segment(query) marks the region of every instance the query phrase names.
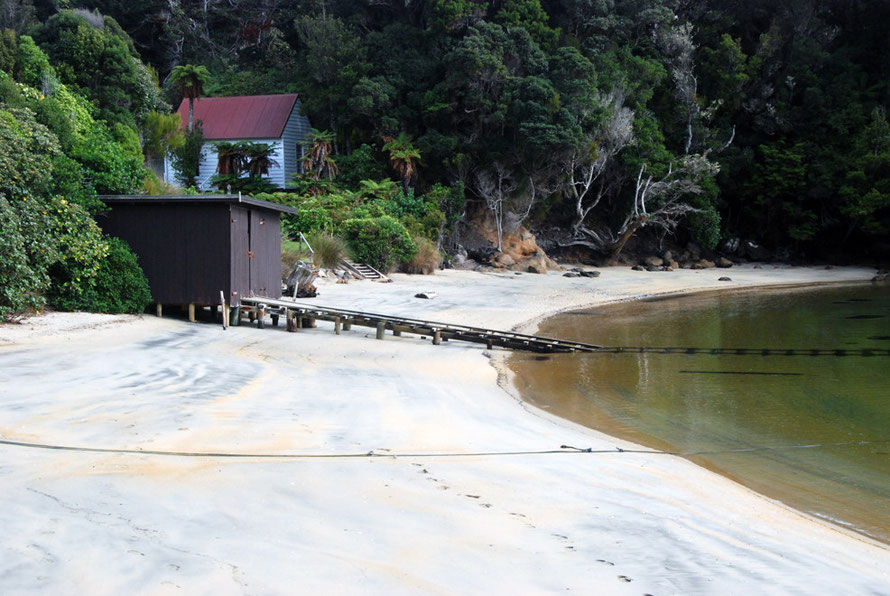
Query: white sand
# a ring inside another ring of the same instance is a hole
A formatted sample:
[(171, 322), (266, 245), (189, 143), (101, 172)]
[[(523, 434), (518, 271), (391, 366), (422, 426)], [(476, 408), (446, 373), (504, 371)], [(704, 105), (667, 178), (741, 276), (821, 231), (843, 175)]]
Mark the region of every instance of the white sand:
[[(415, 454), (396, 457), (246, 459), (44, 450), (0, 444), (0, 593), (136, 593), (485, 593), (687, 594), (704, 593), (890, 593), (890, 548), (806, 517), (677, 457), (639, 454), (441, 455), (558, 449), (562, 444), (611, 450), (628, 444), (555, 418), (520, 402), (497, 385), (498, 371), (481, 347), (450, 342), (437, 347), (414, 336), (375, 341), (373, 330), (358, 328), (334, 337), (330, 323), (291, 335), (281, 329), (229, 328), (166, 318), (52, 314), (17, 325), (0, 325), (0, 437), (6, 440), (100, 448), (252, 454)], [(605, 269), (600, 279), (445, 271), (429, 277), (395, 275), (395, 283), (322, 283), (314, 303), (488, 327), (532, 329), (537, 318), (563, 309), (659, 293), (746, 286), (868, 280), (873, 270), (768, 267), (662, 273)], [(412, 298), (417, 291), (436, 291), (434, 301)]]

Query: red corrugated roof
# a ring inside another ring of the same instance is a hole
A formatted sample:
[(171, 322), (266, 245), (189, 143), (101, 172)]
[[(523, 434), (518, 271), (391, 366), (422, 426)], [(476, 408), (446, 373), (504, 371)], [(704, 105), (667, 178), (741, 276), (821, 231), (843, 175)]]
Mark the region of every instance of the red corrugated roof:
[[(203, 133), (206, 139), (212, 140), (257, 139), (270, 139), (280, 137), (297, 100), (298, 94), (197, 98), (194, 104), (194, 113), (195, 121), (201, 120), (203, 124)], [(188, 124), (189, 102), (184, 98), (177, 111), (181, 117), (182, 127), (186, 128)]]

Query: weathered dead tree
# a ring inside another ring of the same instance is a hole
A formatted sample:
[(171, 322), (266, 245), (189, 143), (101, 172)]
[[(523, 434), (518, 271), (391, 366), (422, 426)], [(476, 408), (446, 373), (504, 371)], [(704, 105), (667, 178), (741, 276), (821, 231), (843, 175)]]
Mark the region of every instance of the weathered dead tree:
[(286, 293), (294, 298), (313, 297), (317, 296), (317, 289), (313, 282), (317, 279), (318, 275), (315, 269), (310, 265), (302, 261), (297, 261), (292, 270), (286, 279)]

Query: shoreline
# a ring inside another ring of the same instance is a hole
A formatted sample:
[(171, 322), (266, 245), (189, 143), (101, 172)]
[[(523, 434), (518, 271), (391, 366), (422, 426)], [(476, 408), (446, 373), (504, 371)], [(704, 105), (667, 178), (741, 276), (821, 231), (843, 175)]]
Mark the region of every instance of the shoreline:
[[(545, 315), (516, 326), (512, 331), (536, 334), (540, 329), (541, 323), (553, 317), (568, 313), (589, 311), (595, 309), (612, 307), (633, 302), (655, 302), (693, 297), (705, 297), (719, 295), (742, 295), (763, 292), (805, 292), (821, 288), (861, 287), (871, 285), (869, 281), (846, 281), (760, 285), (741, 288), (719, 289), (683, 290), (645, 295), (562, 310), (551, 315)], [(818, 524), (826, 524), (834, 529), (850, 536), (886, 548), (890, 548), (890, 541), (880, 538), (841, 519), (807, 512), (747, 485), (732, 474), (707, 461), (699, 461), (680, 455), (670, 455), (679, 457), (735, 483), (754, 494)], [(552, 413), (524, 397), (515, 380), (517, 375), (507, 361), (511, 354), (497, 353), (490, 360), (498, 372), (498, 385), (515, 399), (527, 406), (531, 414), (567, 422), (637, 446), (641, 449), (648, 449), (655, 453), (663, 453), (659, 447), (649, 442), (640, 443), (636, 440), (613, 434), (605, 427), (599, 428), (569, 419)], [(655, 444), (665, 442), (644, 433)], [(668, 449), (677, 449), (671, 444)]]
[[(69, 453), (0, 446), (8, 457), (1, 470), (6, 497), (0, 517), (4, 543), (0, 564), (0, 585), (7, 591), (74, 589), (93, 592), (201, 590), (284, 592), (294, 587), (392, 593), (533, 592), (579, 591), (618, 594), (742, 591), (805, 593), (822, 590), (887, 591), (890, 550), (885, 545), (805, 515), (679, 457), (617, 452), (634, 445), (573, 423), (531, 406), (500, 386), (496, 365), (508, 353), (452, 342), (437, 346), (413, 336), (375, 341), (373, 331), (354, 330), (335, 337), (327, 325), (290, 335), (281, 329), (229, 328), (151, 317), (52, 314), (40, 324), (0, 326), (0, 384), (13, 390), (0, 411), (0, 439), (160, 451), (306, 454), (292, 460), (234, 461), (222, 458), (165, 458), (135, 453)], [(444, 271), (430, 277), (395, 275), (395, 283), (321, 281), (317, 304), (505, 329), (567, 311), (657, 291), (727, 289), (716, 272), (645, 273), (605, 268), (600, 278)], [(730, 269), (734, 287), (775, 282), (867, 281), (870, 270), (754, 269)], [(601, 453), (562, 452), (560, 444), (593, 449)], [(434, 301), (413, 298), (417, 291), (437, 291)], [(339, 459), (335, 456), (371, 452), (375, 457)]]

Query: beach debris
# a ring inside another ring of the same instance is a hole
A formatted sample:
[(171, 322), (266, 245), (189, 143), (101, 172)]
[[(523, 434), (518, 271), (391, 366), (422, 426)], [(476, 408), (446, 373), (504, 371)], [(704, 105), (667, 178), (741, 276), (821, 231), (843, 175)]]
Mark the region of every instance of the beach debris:
[(295, 298), (315, 297), (317, 294), (317, 289), (313, 282), (319, 277), (317, 271), (309, 264), (302, 261), (297, 261), (289, 275), (286, 277), (287, 294)]
[(436, 298), (437, 294), (436, 292), (420, 292), (414, 295), (415, 298), (426, 299), (432, 299)]

